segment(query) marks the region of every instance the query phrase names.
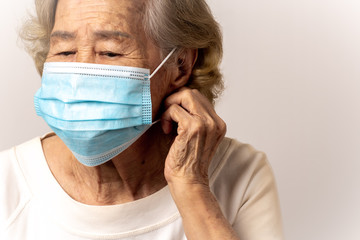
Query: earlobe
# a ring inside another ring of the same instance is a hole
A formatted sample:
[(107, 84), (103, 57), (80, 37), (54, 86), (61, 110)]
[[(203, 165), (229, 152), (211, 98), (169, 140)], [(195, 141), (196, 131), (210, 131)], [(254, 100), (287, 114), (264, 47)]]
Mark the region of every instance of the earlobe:
[(186, 85), (188, 82), (192, 73), (193, 68), (196, 62), (198, 55), (198, 49), (184, 49), (177, 57), (176, 62), (177, 64), (176, 69), (177, 73), (176, 76), (172, 82), (172, 87), (173, 91), (178, 89)]

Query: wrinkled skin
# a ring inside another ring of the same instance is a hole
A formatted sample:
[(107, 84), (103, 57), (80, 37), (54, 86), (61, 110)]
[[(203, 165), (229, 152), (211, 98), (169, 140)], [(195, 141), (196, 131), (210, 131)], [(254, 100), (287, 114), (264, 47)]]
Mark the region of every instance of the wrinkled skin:
[[(226, 125), (215, 112), (211, 103), (196, 90), (185, 87), (187, 83), (197, 56), (197, 49), (184, 49), (173, 62), (183, 62), (183, 65), (169, 64), (160, 70), (151, 81), (153, 119), (161, 118), (161, 123), (154, 126), (125, 151), (107, 163), (91, 168), (81, 165), (57, 136), (45, 138), (42, 142), (45, 155), (50, 169), (61, 186), (72, 198), (85, 204), (104, 205), (123, 203), (145, 197), (168, 185), (179, 210), (182, 215), (186, 234), (189, 239), (208, 239), (229, 236), (225, 239), (233, 239), (233, 231), (223, 216), (217, 203), (210, 191), (207, 172), (211, 160), (226, 131)], [(141, 25), (146, 0), (59, 0), (56, 13), (55, 24), (52, 34), (47, 62), (80, 62), (119, 65), (148, 68), (152, 71), (162, 62), (159, 48), (147, 38)], [(197, 199), (199, 203), (197, 211), (192, 208)], [(218, 233), (213, 233), (208, 229), (213, 229)], [(189, 214), (196, 211), (198, 215)], [(210, 221), (204, 221), (204, 217)]]

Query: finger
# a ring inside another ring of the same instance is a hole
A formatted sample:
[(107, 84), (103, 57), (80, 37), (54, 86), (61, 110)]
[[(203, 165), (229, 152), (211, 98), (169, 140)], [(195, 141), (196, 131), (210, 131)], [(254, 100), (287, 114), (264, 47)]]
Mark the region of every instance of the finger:
[(173, 122), (180, 123), (181, 121), (183, 125), (187, 122), (191, 121), (191, 115), (184, 109), (178, 105), (177, 104), (173, 104), (164, 112), (161, 118), (161, 123), (164, 133), (167, 134), (171, 132), (173, 124)]
[(179, 104), (192, 115), (199, 117), (201, 119), (203, 119), (205, 124), (211, 126), (223, 126), (223, 120), (218, 116), (209, 100), (201, 94), (198, 90), (184, 87), (177, 92), (167, 98), (164, 102), (166, 107), (167, 106), (175, 104)]
[(207, 113), (214, 117), (216, 113), (212, 105), (198, 90), (187, 88), (183, 87), (185, 88), (182, 88), (177, 92), (171, 95), (164, 101), (165, 107), (169, 107), (171, 105), (176, 104), (182, 106), (184, 109), (193, 114), (202, 115), (203, 113)]
[(173, 121), (169, 121), (164, 119), (161, 119), (161, 126), (163, 130), (164, 133), (167, 134), (171, 133), (173, 128)]

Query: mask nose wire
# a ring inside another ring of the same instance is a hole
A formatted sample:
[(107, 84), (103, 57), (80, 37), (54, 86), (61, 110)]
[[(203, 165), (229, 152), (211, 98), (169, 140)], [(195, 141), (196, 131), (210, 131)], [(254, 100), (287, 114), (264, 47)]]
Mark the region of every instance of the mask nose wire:
[(173, 48), (173, 49), (161, 63), (153, 72), (150, 76), (149, 79), (151, 79), (161, 68), (167, 61), (175, 51), (176, 49), (177, 48)]

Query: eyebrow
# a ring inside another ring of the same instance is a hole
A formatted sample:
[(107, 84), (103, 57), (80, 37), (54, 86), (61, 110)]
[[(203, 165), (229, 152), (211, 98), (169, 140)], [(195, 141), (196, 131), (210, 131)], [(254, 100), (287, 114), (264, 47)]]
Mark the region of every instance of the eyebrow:
[(97, 31), (94, 33), (96, 40), (103, 40), (114, 39), (118, 40), (118, 39), (123, 37), (127, 38), (131, 38), (132, 37), (128, 34), (124, 32), (118, 31), (114, 31), (100, 30), (102, 31)]
[[(119, 40), (119, 38), (125, 37), (126, 38), (131, 38), (131, 36), (125, 32), (117, 31), (99, 30), (101, 31), (97, 31), (92, 35), (94, 35), (96, 40), (108, 40), (112, 39)], [(75, 32), (61, 31), (55, 31), (50, 35), (50, 39), (56, 39), (69, 40), (73, 40), (76, 38), (76, 34)]]
[(62, 31), (57, 31), (53, 32), (50, 36), (50, 39), (55, 39), (57, 38), (65, 40), (72, 40), (76, 38), (76, 34), (72, 32)]

